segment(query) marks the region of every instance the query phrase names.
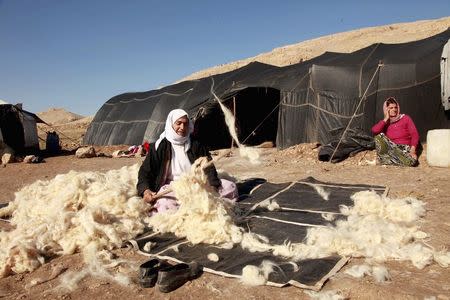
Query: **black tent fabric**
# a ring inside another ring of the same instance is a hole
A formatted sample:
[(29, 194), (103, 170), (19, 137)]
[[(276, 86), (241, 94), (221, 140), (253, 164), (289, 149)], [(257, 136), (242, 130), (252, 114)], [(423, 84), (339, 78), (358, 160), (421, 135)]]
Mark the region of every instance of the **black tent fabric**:
[[(223, 131), (223, 123), (210, 121), (222, 118), (212, 91), (237, 115), (240, 139), (254, 138), (246, 143), (252, 145), (264, 140), (273, 140), (280, 150), (299, 143), (310, 142), (328, 143), (332, 138), (332, 132), (339, 128), (346, 128), (351, 119), (350, 128), (359, 129), (370, 135), (370, 128), (382, 115), (382, 104), (388, 96), (396, 96), (403, 112), (412, 117), (419, 131), (422, 141), (426, 140), (426, 132), (431, 129), (450, 128), (450, 112), (444, 110), (441, 99), (441, 76), (440, 63), (443, 49), (450, 37), (450, 30), (419, 41), (397, 44), (374, 44), (352, 53), (326, 53), (311, 60), (288, 66), (280, 67), (254, 62), (236, 70), (195, 80), (181, 82), (154, 91), (121, 94), (108, 100), (96, 114), (84, 138), (84, 144), (106, 145), (123, 144), (140, 144), (145, 140), (151, 142), (155, 141), (163, 129), (166, 116), (171, 109), (183, 108), (192, 116), (196, 116), (196, 132), (210, 140), (213, 148), (231, 144), (226, 134), (221, 137), (222, 143), (213, 138), (214, 133)], [(261, 123), (267, 123), (272, 130), (261, 128)], [(208, 119), (201, 125), (201, 118)]]
[(375, 143), (373, 138), (365, 134), (359, 129), (350, 129), (344, 134), (345, 129), (341, 128), (337, 130), (330, 142), (325, 145), (321, 146), (318, 155), (318, 159), (321, 161), (330, 161), (336, 163), (345, 160), (347, 157), (352, 156), (362, 151), (367, 150), (371, 150), (375, 149)]
[[(30, 112), (23, 110), (18, 106), (10, 104), (0, 104), (0, 131), (3, 141), (17, 153), (23, 153), (29, 150), (33, 151), (39, 148), (38, 141), (37, 131), (35, 123), (45, 123), (36, 115)], [(26, 128), (25, 123), (27, 120), (33, 120), (32, 128)], [(26, 144), (32, 144), (28, 139), (36, 139), (36, 144), (29, 149), (31, 147)], [(27, 132), (28, 129), (32, 132)]]
[[(236, 205), (239, 214), (238, 219), (239, 225), (249, 231), (267, 237), (271, 244), (282, 244), (287, 241), (300, 244), (305, 239), (308, 228), (322, 226), (333, 226), (337, 220), (345, 218), (340, 212), (339, 205), (353, 205), (350, 196), (356, 192), (370, 189), (382, 194), (386, 192), (386, 188), (382, 186), (337, 184), (322, 182), (310, 177), (303, 180), (277, 184), (264, 181), (260, 179), (250, 179), (238, 184), (241, 199)], [(293, 263), (288, 260), (275, 256), (270, 252), (251, 252), (238, 245), (230, 249), (225, 249), (212, 245), (201, 244), (195, 245), (190, 244), (186, 239), (177, 237), (172, 234), (157, 234), (150, 230), (130, 242), (139, 250), (141, 254), (179, 262), (190, 262), (195, 260), (203, 266), (205, 271), (228, 277), (241, 278), (243, 268), (247, 265), (259, 266), (263, 261), (270, 261), (278, 265), (269, 276), (267, 284), (280, 287), (290, 284), (298, 287), (319, 290), (327, 279), (338, 271), (347, 262), (347, 258), (336, 255), (317, 259), (306, 259)], [(282, 209), (271, 211), (263, 204), (274, 199)], [(313, 185), (319, 186), (329, 193), (329, 197), (326, 202), (317, 192)], [(331, 222), (322, 217), (323, 213), (335, 214), (336, 218)], [(219, 261), (215, 262), (208, 259), (209, 253), (214, 253), (219, 257)], [(144, 250), (147, 243), (153, 243), (148, 251)]]

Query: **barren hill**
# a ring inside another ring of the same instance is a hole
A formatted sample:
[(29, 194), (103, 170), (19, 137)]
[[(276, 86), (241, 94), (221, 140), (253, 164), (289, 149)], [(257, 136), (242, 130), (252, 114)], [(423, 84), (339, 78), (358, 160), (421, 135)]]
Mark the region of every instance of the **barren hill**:
[(251, 62), (256, 61), (278, 66), (284, 66), (311, 59), (326, 52), (336, 52), (349, 53), (368, 46), (375, 43), (400, 43), (418, 40), (440, 33), (450, 27), (450, 17), (446, 17), (440, 19), (428, 20), (406, 23), (402, 23), (359, 29), (321, 37), (305, 41), (295, 44), (276, 48), (269, 52), (260, 54), (253, 57), (248, 58), (229, 63), (216, 66), (196, 72), (180, 80), (181, 81), (196, 79), (233, 70), (241, 67)]
[(46, 132), (55, 131), (59, 134), (61, 147), (66, 150), (72, 150), (77, 148), (82, 144), (82, 140), (87, 129), (93, 118), (93, 116), (84, 117), (75, 113), (69, 112), (62, 108), (50, 108), (48, 111), (37, 113), (40, 118), (50, 125), (50, 126), (43, 124), (38, 124), (38, 133), (40, 140), (40, 148), (45, 149)]
[(37, 114), (42, 120), (51, 125), (56, 125), (63, 124), (75, 121), (84, 118), (83, 116), (70, 112), (69, 112), (62, 108), (50, 108), (50, 109), (44, 112), (37, 113)]

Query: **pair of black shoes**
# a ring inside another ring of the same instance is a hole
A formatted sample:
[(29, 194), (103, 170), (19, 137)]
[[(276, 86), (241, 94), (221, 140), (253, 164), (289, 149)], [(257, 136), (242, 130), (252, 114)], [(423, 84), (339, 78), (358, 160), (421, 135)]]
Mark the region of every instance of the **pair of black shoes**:
[(139, 282), (142, 287), (147, 288), (152, 287), (156, 284), (161, 292), (166, 293), (170, 292), (178, 288), (188, 281), (199, 277), (202, 271), (202, 267), (194, 261), (188, 264), (184, 263), (180, 263), (175, 265), (171, 265), (164, 261), (161, 261), (157, 259), (152, 259), (140, 265), (139, 274)]

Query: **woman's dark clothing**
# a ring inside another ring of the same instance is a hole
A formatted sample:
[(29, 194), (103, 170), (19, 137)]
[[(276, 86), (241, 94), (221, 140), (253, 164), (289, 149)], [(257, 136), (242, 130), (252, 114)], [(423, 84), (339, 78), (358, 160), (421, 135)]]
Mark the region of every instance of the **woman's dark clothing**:
[[(145, 190), (149, 189), (154, 192), (158, 192), (159, 188), (166, 182), (164, 182), (170, 169), (170, 165), (172, 153), (172, 145), (168, 140), (164, 138), (156, 150), (154, 143), (150, 145), (150, 149), (144, 161), (139, 170), (137, 187), (138, 195), (142, 197)], [(187, 153), (189, 160), (192, 164), (197, 158), (206, 156), (210, 160), (212, 159), (207, 148), (199, 143), (198, 141), (191, 139), (191, 145)], [(207, 167), (204, 171), (207, 176), (209, 184), (217, 188), (221, 187), (221, 183), (214, 165)]]

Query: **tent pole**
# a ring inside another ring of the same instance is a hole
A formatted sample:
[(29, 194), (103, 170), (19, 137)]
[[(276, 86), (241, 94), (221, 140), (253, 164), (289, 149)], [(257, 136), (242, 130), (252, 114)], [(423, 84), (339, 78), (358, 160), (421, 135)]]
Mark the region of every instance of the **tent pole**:
[(371, 84), (379, 70), (383, 65), (381, 61), (379, 61), (379, 63), (367, 87), (358, 104), (353, 115), (349, 121), (345, 129), (340, 138), (338, 143), (331, 156), (329, 160), (329, 162), (331, 162), (337, 150), (340, 145), (343, 138), (349, 128), (351, 123), (357, 112), (361, 104), (365, 97), (368, 90), (371, 85)]

